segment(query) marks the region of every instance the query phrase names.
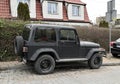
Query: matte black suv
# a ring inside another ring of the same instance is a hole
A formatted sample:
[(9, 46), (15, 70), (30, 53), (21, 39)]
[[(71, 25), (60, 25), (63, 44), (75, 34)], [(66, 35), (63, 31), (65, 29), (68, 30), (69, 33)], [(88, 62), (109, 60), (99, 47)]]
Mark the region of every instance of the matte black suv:
[(84, 41), (80, 41), (80, 40), (76, 31), (75, 28), (66, 26), (53, 25), (41, 24), (27, 24), (24, 29), (23, 34), (22, 36), (16, 36), (14, 44), (15, 49), (15, 53), (23, 58), (28, 62), (26, 63), (33, 63), (34, 65), (35, 71), (36, 71), (40, 74), (47, 74), (53, 72), (55, 67), (56, 63), (61, 62), (71, 62), (84, 61), (88, 61), (88, 65), (93, 69), (98, 69), (102, 65), (102, 61), (103, 53), (105, 53), (105, 49), (101, 48), (100, 49), (100, 45), (96, 43)]

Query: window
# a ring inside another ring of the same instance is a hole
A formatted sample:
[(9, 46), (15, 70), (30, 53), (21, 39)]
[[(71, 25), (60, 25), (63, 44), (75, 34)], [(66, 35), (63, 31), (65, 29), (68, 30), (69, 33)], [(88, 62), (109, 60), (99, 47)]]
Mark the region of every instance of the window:
[(73, 5), (72, 8), (72, 15), (75, 16), (80, 16), (80, 6)]
[(120, 38), (119, 37), (116, 41), (116, 42), (120, 42)]
[(56, 41), (56, 34), (54, 29), (38, 29), (37, 27), (35, 34), (35, 36), (34, 41), (37, 42), (43, 42), (41, 41), (51, 42)]
[(60, 33), (60, 40), (64, 40), (75, 41), (75, 35), (76, 37), (75, 32), (74, 30), (61, 30)]
[(48, 14), (57, 14), (58, 13), (57, 9), (58, 11), (58, 3), (52, 2), (48, 2)]
[(29, 38), (30, 33), (30, 29), (28, 28), (24, 28), (22, 35), (24, 40), (28, 40)]

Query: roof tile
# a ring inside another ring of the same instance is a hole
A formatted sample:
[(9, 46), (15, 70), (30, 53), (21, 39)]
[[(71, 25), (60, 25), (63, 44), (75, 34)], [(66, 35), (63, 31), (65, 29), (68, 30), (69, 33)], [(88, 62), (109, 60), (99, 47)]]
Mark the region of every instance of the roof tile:
[(86, 5), (84, 8), (84, 18), (85, 22), (90, 22), (87, 10)]
[(70, 3), (82, 4), (86, 4), (80, 0), (63, 0)]

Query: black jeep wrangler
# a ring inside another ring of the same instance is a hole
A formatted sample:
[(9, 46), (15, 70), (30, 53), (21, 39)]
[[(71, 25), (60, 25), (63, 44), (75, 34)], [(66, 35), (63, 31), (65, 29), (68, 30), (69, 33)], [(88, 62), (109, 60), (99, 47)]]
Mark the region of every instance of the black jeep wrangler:
[(100, 45), (96, 43), (84, 41), (80, 41), (80, 40), (76, 31), (75, 28), (71, 27), (65, 26), (42, 24), (27, 24), (24, 29), (23, 31), (23, 35), (21, 36), (16, 36), (14, 43), (15, 53), (23, 59), (25, 59), (27, 63), (33, 63), (35, 71), (40, 74), (47, 74), (53, 72), (55, 67), (56, 63), (63, 62), (76, 62), (80, 61), (80, 62), (84, 61), (88, 61), (88, 64), (91, 69), (98, 69), (102, 65), (102, 61), (103, 53), (105, 53), (105, 49), (101, 48), (100, 49)]

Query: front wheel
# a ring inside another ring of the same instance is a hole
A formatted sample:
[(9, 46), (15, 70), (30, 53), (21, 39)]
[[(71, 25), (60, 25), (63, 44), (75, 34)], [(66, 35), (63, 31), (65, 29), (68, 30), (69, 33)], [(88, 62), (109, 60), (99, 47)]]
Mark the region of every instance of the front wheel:
[(43, 55), (39, 57), (35, 63), (34, 67), (36, 72), (39, 74), (48, 74), (54, 71), (55, 66), (55, 62), (52, 56), (48, 55)]
[(95, 54), (88, 60), (88, 64), (91, 69), (97, 69), (101, 67), (103, 59), (102, 58), (101, 54), (97, 53)]

